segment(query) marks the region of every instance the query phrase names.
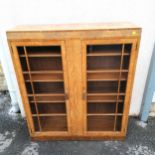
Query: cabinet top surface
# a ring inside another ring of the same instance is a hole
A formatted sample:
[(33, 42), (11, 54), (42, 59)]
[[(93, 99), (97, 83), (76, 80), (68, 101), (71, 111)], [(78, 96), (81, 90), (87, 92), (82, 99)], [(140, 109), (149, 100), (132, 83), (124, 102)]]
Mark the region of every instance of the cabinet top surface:
[(79, 24), (60, 24), (44, 25), (25, 25), (17, 26), (14, 28), (7, 31), (10, 32), (21, 32), (38, 31), (66, 31), (83, 30), (107, 30), (124, 29), (136, 29), (141, 28), (129, 22), (117, 22), (119, 23), (115, 22), (117, 23), (95, 23)]

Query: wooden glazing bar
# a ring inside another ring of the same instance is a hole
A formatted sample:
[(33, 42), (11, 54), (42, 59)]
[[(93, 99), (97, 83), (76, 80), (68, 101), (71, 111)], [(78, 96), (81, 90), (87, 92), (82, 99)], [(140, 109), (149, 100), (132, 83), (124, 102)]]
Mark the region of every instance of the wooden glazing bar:
[(124, 53), (124, 50), (125, 46), (123, 43), (122, 48), (121, 56), (120, 69), (119, 76), (118, 85), (117, 96), (116, 103), (115, 116), (114, 127), (114, 131), (116, 131), (117, 117), (117, 115), (116, 115), (118, 111), (118, 107), (120, 92), (121, 80), (121, 76), (122, 72), (121, 72), (123, 65), (123, 61), (124, 55), (123, 57)]
[(27, 65), (28, 69), (29, 76), (32, 90), (33, 96), (35, 102), (35, 106), (36, 110), (38, 123), (39, 127), (39, 130), (42, 131), (41, 127), (41, 123), (39, 117), (38, 113), (39, 115), (39, 113), (36, 100), (34, 89), (34, 85), (33, 84), (31, 74), (29, 62), (26, 49), (24, 45), (24, 51)]

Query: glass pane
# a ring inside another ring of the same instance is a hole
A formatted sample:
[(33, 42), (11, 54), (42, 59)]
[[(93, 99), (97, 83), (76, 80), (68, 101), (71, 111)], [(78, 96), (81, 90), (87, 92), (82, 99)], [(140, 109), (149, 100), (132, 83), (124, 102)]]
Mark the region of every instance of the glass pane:
[(61, 46), (18, 46), (17, 49), (19, 56), (23, 73), (24, 81), (25, 79), (25, 84), (31, 111), (35, 128), (36, 131), (67, 131), (67, 122), (65, 97), (64, 82), (62, 66)]
[(94, 44), (89, 44), (86, 49), (87, 59), (87, 116), (87, 131), (121, 131), (121, 125), (123, 114), (124, 103), (128, 73), (132, 44), (107, 44), (109, 45), (100, 44), (92, 45)]

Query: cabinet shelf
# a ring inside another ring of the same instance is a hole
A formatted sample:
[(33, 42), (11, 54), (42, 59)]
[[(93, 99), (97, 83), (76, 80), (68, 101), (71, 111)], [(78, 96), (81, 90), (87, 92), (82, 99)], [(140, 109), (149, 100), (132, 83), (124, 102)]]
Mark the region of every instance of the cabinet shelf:
[(122, 116), (124, 114), (118, 113), (114, 114), (116, 113), (88, 113), (87, 116)]
[(126, 79), (125, 78), (117, 79), (112, 78), (110, 79), (111, 78), (103, 79), (99, 79), (91, 78), (93, 79), (89, 79), (87, 80), (91, 82), (92, 81), (102, 81), (100, 82), (105, 81), (120, 81), (118, 80), (122, 81), (126, 81)]
[(32, 114), (33, 117), (37, 117), (37, 116), (41, 117), (45, 117), (56, 116), (66, 116), (66, 114), (56, 113), (52, 114)]
[[(45, 52), (43, 53), (28, 54), (27, 56), (30, 57), (35, 57), (33, 58), (38, 57), (40, 57), (38, 58), (43, 57), (61, 57), (61, 54), (53, 53), (52, 54), (49, 52)], [(20, 57), (27, 57), (23, 54), (21, 54)]]
[[(92, 103), (113, 103), (117, 101), (115, 100), (105, 100), (101, 99), (103, 100), (87, 100), (87, 102)], [(121, 100), (118, 100), (119, 103), (123, 103), (125, 101)]]
[[(87, 96), (117, 96), (119, 94), (117, 93), (88, 93)], [(120, 96), (124, 96), (126, 94), (124, 93), (119, 93)]]
[[(93, 53), (88, 53), (87, 56), (93, 57), (106, 56), (121, 56), (123, 54), (119, 53), (112, 52), (106, 53), (95, 53), (91, 52)], [(124, 53), (123, 56), (129, 56), (131, 54), (127, 53)]]
[(61, 79), (53, 79), (55, 80), (51, 79), (32, 79), (32, 81), (30, 80), (26, 80), (24, 81), (28, 83), (31, 82), (63, 82), (63, 80)]
[(51, 96), (49, 97), (54, 96), (65, 96), (65, 94), (61, 93), (48, 93), (44, 94), (28, 94), (28, 97), (39, 96)]
[(87, 77), (88, 81), (118, 81), (118, 80), (122, 81), (126, 81), (127, 79), (127, 72), (122, 72), (120, 75), (120, 72), (98, 72), (96, 73), (87, 73)]
[(41, 71), (23, 71), (23, 74), (30, 74), (28, 73), (33, 74), (42, 74), (40, 75), (49, 74), (62, 74), (64, 72), (62, 70), (58, 70), (50, 71), (46, 70), (48, 71), (44, 70), (39, 70)]
[(99, 69), (95, 69), (93, 70), (87, 70), (87, 73), (106, 73), (110, 72), (108, 73), (112, 72), (116, 72), (114, 73), (121, 72), (126, 72), (127, 74), (128, 70), (120, 69), (122, 70), (114, 69), (103, 69), (105, 70)]
[[(64, 102), (64, 100), (54, 100), (56, 101), (52, 100), (51, 101), (47, 100), (42, 100), (40, 101), (36, 101), (37, 104), (38, 103), (45, 103), (43, 104), (51, 103), (52, 104)], [(33, 101), (30, 101), (30, 103), (35, 103), (35, 101), (31, 100)]]
[(58, 95), (52, 94), (42, 94), (36, 95), (35, 93), (35, 99), (34, 101), (34, 95), (33, 94), (29, 96), (28, 96), (30, 104), (31, 103), (35, 103), (35, 101), (36, 100), (37, 103), (45, 103), (43, 104), (48, 103), (61, 103), (65, 101), (66, 99), (64, 94), (56, 94)]

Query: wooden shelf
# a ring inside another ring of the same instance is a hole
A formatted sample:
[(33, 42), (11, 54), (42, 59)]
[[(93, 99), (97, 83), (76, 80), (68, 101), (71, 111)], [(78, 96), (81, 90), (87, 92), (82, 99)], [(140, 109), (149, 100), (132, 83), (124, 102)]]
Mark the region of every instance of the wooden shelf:
[(61, 93), (48, 93), (50, 94), (47, 93), (45, 94), (28, 94), (28, 97), (39, 96), (51, 96), (49, 97), (54, 96), (65, 96), (65, 94)]
[(122, 81), (124, 81), (128, 80), (124, 78), (118, 79), (113, 79), (107, 78), (109, 79), (89, 79), (87, 80), (91, 82), (92, 81), (120, 81), (118, 80)]
[[(88, 53), (87, 56), (98, 56), (96, 57), (101, 56), (121, 56), (123, 54), (114, 52), (104, 53), (95, 53), (91, 52), (93, 53)], [(124, 53), (123, 56), (129, 56), (131, 54), (127, 53)]]
[[(87, 100), (87, 102), (92, 103), (113, 103), (117, 101), (115, 100)], [(118, 100), (119, 103), (123, 103), (125, 101), (122, 100)]]
[(127, 79), (127, 74), (128, 76), (127, 72), (125, 72), (121, 73), (121, 77), (120, 74), (120, 72), (98, 72), (96, 73), (87, 73), (87, 77), (88, 81), (117, 81), (121, 80), (122, 81), (126, 81)]
[(48, 71), (44, 70), (40, 70), (42, 71), (29, 71), (31, 72), (27, 71), (23, 71), (23, 74), (30, 74), (28, 73), (33, 74), (43, 74), (41, 75), (48, 74), (62, 74), (64, 72), (62, 70), (58, 70), (50, 71), (46, 70)]
[[(104, 103), (108, 104), (109, 103), (116, 103), (117, 99), (117, 95), (119, 94), (115, 93), (88, 93), (87, 96), (87, 102), (90, 103), (102, 103), (100, 104)], [(125, 93), (120, 93), (119, 95), (118, 102), (120, 103), (124, 103), (124, 101)]]
[[(87, 96), (117, 96), (119, 94), (117, 93), (88, 93)], [(125, 96), (125, 93), (119, 93), (120, 96)]]
[(117, 114), (113, 113), (88, 113), (87, 116), (122, 116), (124, 114), (120, 113), (115, 113)]
[[(54, 100), (56, 101), (52, 100), (51, 101), (47, 100), (43, 100), (41, 101), (36, 101), (38, 103), (44, 103), (42, 104), (52, 103), (50, 104), (61, 103), (65, 101), (63, 100)], [(35, 101), (31, 101), (29, 102), (31, 103), (35, 103)]]
[[(57, 54), (56, 52), (54, 53), (48, 52), (44, 52), (42, 53), (28, 54), (28, 57), (35, 57), (33, 58), (37, 57), (41, 58), (48, 57), (61, 57), (61, 54)], [(20, 57), (27, 57), (23, 54), (21, 54)]]
[[(37, 103), (60, 103), (65, 102), (66, 98), (65, 100), (65, 96), (63, 93), (60, 97), (60, 95), (56, 95), (52, 94), (46, 95), (44, 97), (44, 93), (42, 96), (42, 94), (40, 95), (39, 93), (39, 97), (37, 94), (37, 97), (35, 93), (35, 98)], [(29, 97), (29, 102), (31, 103), (35, 103), (34, 98), (34, 96), (32, 95), (27, 97)]]
[(24, 74), (25, 83), (26, 82), (63, 82), (63, 74), (61, 73), (47, 73), (41, 74), (35, 73), (31, 73), (31, 81), (30, 79), (30, 75), (28, 74)]
[(100, 70), (97, 69), (95, 70), (87, 70), (87, 73), (102, 73), (115, 72), (115, 73), (120, 72), (126, 72), (127, 74), (128, 70), (124, 70), (112, 69), (103, 69), (105, 70), (98, 69)]
[[(54, 79), (56, 80), (50, 79), (32, 79), (32, 82), (63, 82), (63, 80), (59, 79)], [(31, 82), (31, 80), (25, 80), (25, 82)]]
[(33, 117), (37, 117), (37, 116), (41, 117), (45, 117), (56, 116), (66, 116), (66, 114), (56, 113), (52, 114), (32, 114)]

